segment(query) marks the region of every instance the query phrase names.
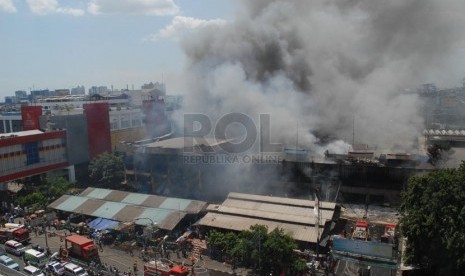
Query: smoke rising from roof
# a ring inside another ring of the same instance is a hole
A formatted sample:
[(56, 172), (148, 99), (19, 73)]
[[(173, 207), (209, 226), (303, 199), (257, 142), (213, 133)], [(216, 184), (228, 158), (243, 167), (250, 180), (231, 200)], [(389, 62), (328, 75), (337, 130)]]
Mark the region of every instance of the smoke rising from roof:
[(186, 78), (189, 94), (185, 96), (185, 112), (200, 112), (208, 115), (215, 120), (228, 112), (243, 112), (256, 120), (261, 113), (270, 113), (273, 135), (272, 141), (279, 141), (293, 145), (296, 140), (296, 125), (299, 124), (299, 144), (321, 153), (324, 149), (314, 146), (325, 137), (338, 142), (325, 146), (337, 151), (348, 149), (341, 140), (352, 143), (352, 133), (355, 128), (355, 143), (365, 143), (380, 148), (394, 150), (408, 150), (413, 148), (415, 140), (423, 126), (423, 120), (419, 111), (421, 104), (417, 96), (404, 89), (421, 83), (437, 69), (449, 54), (451, 48), (461, 39), (457, 29), (453, 27), (454, 19), (447, 11), (448, 4), (462, 5), (454, 1), (412, 0), (385, 1), (381, 0), (318, 0), (314, 1), (298, 0), (255, 0), (242, 2), (242, 9), (235, 20), (227, 24), (207, 27), (196, 32), (183, 41), (182, 45), (187, 56)]

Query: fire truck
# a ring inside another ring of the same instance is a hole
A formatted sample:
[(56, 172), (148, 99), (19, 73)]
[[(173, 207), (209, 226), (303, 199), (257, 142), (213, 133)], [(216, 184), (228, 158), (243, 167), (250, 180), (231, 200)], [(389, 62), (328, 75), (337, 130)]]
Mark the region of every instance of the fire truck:
[(11, 223), (7, 223), (2, 227), (0, 227), (0, 240), (3, 244), (4, 243), (9, 240), (14, 240), (21, 243), (26, 243), (30, 241), (30, 233), (28, 229), (22, 224)]

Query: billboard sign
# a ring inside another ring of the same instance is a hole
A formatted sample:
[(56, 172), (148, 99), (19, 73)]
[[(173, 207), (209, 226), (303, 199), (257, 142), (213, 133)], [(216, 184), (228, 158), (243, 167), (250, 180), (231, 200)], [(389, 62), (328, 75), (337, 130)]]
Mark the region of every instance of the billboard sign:
[(349, 239), (337, 236), (333, 236), (333, 250), (336, 252), (347, 253), (359, 255), (362, 257), (365, 256), (369, 258), (373, 258), (382, 259), (390, 261), (394, 258), (393, 253), (393, 244), (382, 243), (373, 241), (365, 241)]

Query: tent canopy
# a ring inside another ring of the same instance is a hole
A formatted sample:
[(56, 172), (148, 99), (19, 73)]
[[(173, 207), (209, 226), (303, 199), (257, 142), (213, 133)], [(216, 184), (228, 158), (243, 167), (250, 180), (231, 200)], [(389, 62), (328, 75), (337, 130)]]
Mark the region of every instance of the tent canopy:
[(95, 219), (89, 223), (88, 224), (89, 227), (94, 229), (101, 230), (105, 230), (109, 228), (113, 228), (119, 224), (119, 222), (117, 221), (107, 219), (103, 218), (97, 218)]

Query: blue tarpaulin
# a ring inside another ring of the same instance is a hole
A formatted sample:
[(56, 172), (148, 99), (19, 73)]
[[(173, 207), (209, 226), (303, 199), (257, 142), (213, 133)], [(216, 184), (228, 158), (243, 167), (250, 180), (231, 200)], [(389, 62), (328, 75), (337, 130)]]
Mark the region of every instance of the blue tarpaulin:
[(95, 219), (89, 223), (88, 224), (89, 227), (94, 229), (101, 230), (105, 230), (109, 228), (111, 228), (119, 224), (119, 223), (120, 222), (107, 219), (101, 218), (97, 218)]

